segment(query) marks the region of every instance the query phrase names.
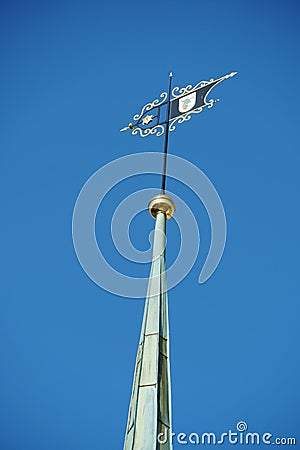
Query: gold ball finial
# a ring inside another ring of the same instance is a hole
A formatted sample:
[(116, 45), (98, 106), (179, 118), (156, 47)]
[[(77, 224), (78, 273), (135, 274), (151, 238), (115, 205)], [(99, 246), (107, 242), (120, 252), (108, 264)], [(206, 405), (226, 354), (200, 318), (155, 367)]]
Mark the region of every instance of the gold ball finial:
[(167, 220), (171, 218), (176, 209), (176, 206), (173, 200), (168, 196), (164, 194), (159, 194), (151, 199), (148, 205), (148, 208), (151, 215), (155, 218), (159, 212), (161, 212), (165, 214)]

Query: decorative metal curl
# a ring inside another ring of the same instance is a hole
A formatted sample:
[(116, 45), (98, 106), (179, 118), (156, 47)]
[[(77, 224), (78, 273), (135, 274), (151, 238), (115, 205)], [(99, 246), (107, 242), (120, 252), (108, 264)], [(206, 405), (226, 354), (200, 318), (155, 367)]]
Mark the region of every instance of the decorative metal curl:
[(172, 95), (174, 98), (178, 98), (185, 94), (187, 94), (193, 91), (203, 87), (215, 81), (217, 81), (213, 79), (208, 80), (210, 81), (201, 81), (197, 83), (194, 87), (191, 85), (187, 85), (187, 86), (182, 88), (176, 87), (175, 86), (172, 90)]
[(204, 105), (200, 107), (186, 113), (182, 115), (177, 117), (170, 122), (169, 127), (169, 131), (174, 131), (176, 128), (175, 123), (178, 122), (177, 124), (180, 124), (191, 119), (191, 114), (197, 114), (202, 112), (203, 108), (207, 106), (209, 108), (211, 108), (214, 104), (216, 101), (212, 99), (211, 99)]
[(201, 81), (198, 83), (193, 87), (192, 85), (188, 85), (184, 88), (174, 87), (172, 91), (172, 95), (174, 98), (178, 98), (185, 94), (188, 94), (198, 89), (208, 85), (211, 83), (216, 82), (220, 82), (231, 77), (232, 77), (238, 73), (236, 72), (231, 72), (231, 73), (220, 78), (216, 80), (212, 78), (208, 81)]
[(161, 136), (164, 132), (164, 130), (165, 130), (163, 125), (157, 125), (151, 128), (143, 129), (139, 127), (134, 128), (132, 131), (132, 135), (135, 135), (139, 133), (140, 136), (142, 137), (146, 137), (150, 135), (156, 135), (157, 137)]
[(167, 92), (163, 92), (160, 94), (160, 98), (162, 98), (162, 100), (156, 99), (152, 102), (150, 102), (144, 106), (143, 107), (140, 113), (141, 114), (136, 114), (133, 116), (133, 120), (137, 121), (142, 117), (144, 113), (154, 108), (159, 106), (167, 100), (168, 94)]

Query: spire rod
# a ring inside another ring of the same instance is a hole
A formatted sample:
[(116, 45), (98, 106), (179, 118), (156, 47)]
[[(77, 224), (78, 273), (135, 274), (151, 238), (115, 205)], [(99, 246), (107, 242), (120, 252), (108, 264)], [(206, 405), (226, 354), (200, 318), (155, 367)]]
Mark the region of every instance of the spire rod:
[(164, 150), (164, 158), (163, 163), (162, 176), (161, 193), (165, 195), (166, 177), (167, 158), (168, 144), (169, 128), (170, 108), (170, 100), (171, 94), (172, 78), (173, 74), (170, 71), (169, 78), (169, 84), (168, 99), (167, 108), (166, 127), (165, 131)]

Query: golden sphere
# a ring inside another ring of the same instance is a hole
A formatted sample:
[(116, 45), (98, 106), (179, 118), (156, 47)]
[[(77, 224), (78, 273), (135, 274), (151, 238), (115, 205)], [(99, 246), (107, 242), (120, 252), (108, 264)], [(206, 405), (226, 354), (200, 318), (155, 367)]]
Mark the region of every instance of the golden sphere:
[(167, 220), (171, 218), (176, 209), (176, 206), (173, 200), (168, 196), (164, 194), (159, 194), (151, 199), (148, 205), (148, 208), (151, 215), (155, 218), (159, 212), (161, 212), (165, 214)]

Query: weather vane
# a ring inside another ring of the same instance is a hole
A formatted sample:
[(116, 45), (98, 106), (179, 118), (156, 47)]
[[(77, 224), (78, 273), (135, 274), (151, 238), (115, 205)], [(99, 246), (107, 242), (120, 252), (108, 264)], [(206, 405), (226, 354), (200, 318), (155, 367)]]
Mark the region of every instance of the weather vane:
[[(177, 124), (180, 124), (191, 119), (191, 114), (201, 113), (204, 107), (210, 108), (220, 99), (206, 99), (212, 88), (224, 80), (234, 76), (238, 73), (236, 71), (215, 80), (211, 79), (208, 81), (201, 81), (194, 86), (188, 85), (182, 88), (176, 87), (172, 88), (172, 79), (173, 75), (170, 71), (169, 78), (169, 87), (168, 92), (161, 92), (160, 98), (148, 103), (142, 107), (141, 112), (133, 116), (133, 122), (131, 122), (125, 127), (120, 130), (122, 132), (127, 130), (131, 130), (132, 136), (138, 134), (142, 137), (146, 137), (150, 135), (155, 135), (159, 137), (165, 133), (164, 150), (164, 160), (162, 174), (161, 194), (165, 194), (166, 174), (166, 168), (168, 145), (168, 139), (169, 131), (174, 131)], [(162, 118), (164, 110), (166, 108), (164, 119)]]

